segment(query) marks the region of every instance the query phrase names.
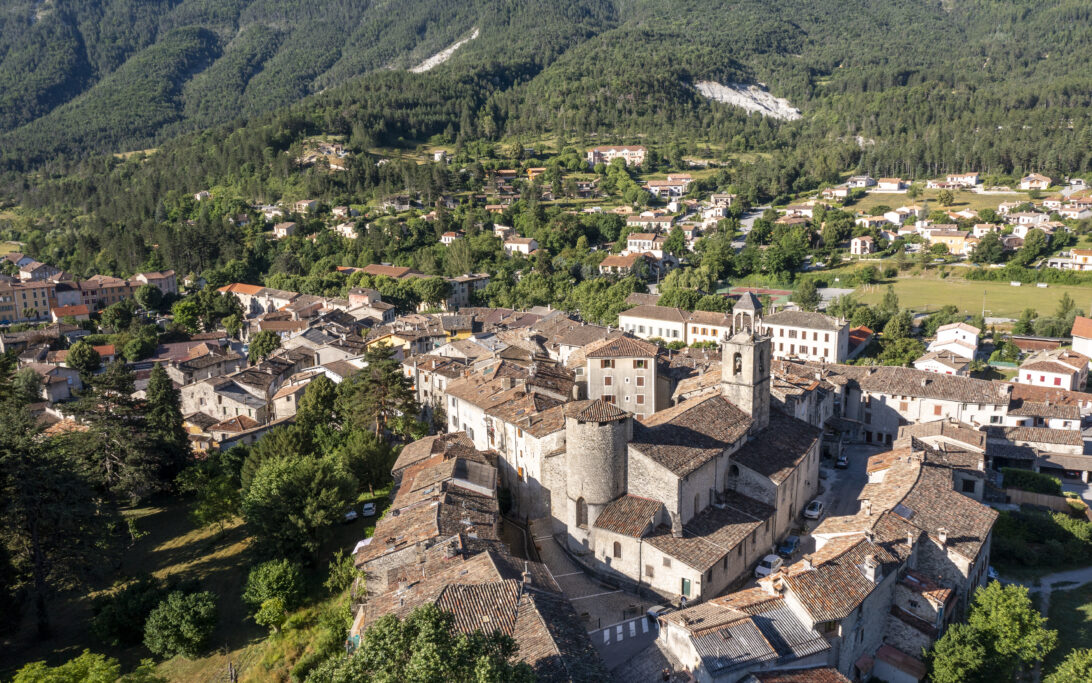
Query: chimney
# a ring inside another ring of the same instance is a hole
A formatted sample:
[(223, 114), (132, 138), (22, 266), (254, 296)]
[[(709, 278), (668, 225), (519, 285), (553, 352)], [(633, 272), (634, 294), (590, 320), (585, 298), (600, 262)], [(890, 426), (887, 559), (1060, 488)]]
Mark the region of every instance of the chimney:
[(872, 513), (872, 505), (870, 499), (867, 499), (862, 502), (863, 511), (866, 516), (870, 517)]
[(908, 531), (906, 535), (906, 542), (907, 546), (912, 548), (913, 544), (914, 536), (912, 532)]
[(683, 534), (683, 529), (680, 514), (673, 512), (670, 513), (671, 525), (671, 533), (674, 538), (682, 538)]
[(864, 562), (862, 566), (865, 576), (871, 583), (878, 583), (881, 577), (880, 568), (880, 564), (873, 554), (869, 554), (864, 557)]
[(529, 571), (524, 571), (521, 577), (524, 585), (530, 585), (531, 581), (531, 575)]
[(457, 551), (456, 547), (454, 543), (449, 543), (445, 549), (445, 558), (450, 559), (455, 558)]
[(802, 559), (803, 567), (805, 571), (809, 571), (815, 569), (810, 555), (805, 555)]
[(511, 377), (501, 377), (501, 386), (503, 390), (512, 389), (514, 385), (513, 378)]
[(873, 530), (869, 529), (864, 532), (864, 536), (866, 540), (870, 543), (875, 543), (875, 535)]
[(398, 592), (403, 592), (407, 590), (409, 586), (409, 582), (405, 578), (401, 578), (398, 583)]
[(943, 547), (947, 547), (948, 535), (946, 527), (941, 527), (937, 529), (937, 533), (938, 539)]

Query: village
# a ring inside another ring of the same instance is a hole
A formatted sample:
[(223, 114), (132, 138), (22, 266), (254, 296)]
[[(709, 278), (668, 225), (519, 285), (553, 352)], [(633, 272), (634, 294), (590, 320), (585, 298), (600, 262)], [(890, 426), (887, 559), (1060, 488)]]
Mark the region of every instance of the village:
[[(1041, 244), (1026, 266), (1078, 272), (1092, 269), (1092, 249), (1048, 247), (1075, 243), (1092, 216), (1092, 193), (1083, 182), (1031, 174), (1018, 182), (1027, 201), (1000, 201), (992, 209), (930, 210), (922, 192), (938, 193), (940, 206), (953, 204), (953, 192), (1017, 192), (985, 187), (977, 173), (954, 174), (923, 184), (860, 175), (779, 208), (751, 207), (735, 193), (706, 190), (695, 172), (673, 172), (637, 184), (648, 195), (644, 210), (599, 191), (601, 177), (639, 171), (649, 150), (639, 145), (588, 149), (585, 173), (559, 183), (577, 215), (616, 215), (623, 226), (616, 241), (587, 245), (601, 255), (593, 277), (642, 282), (607, 325), (550, 303), (524, 307), (486, 306), (497, 281), (489, 271), (439, 276), (392, 262), (334, 266), (340, 295), (309, 294), (244, 281), (217, 285), (169, 270), (81, 280), (19, 252), (6, 254), (0, 292), (0, 318), (17, 328), (0, 333), (0, 347), (41, 378), (40, 419), (64, 430), (74, 425), (65, 405), (80, 394), (83, 373), (67, 364), (68, 348), (97, 331), (104, 311), (154, 287), (167, 303), (138, 310), (148, 323), (170, 329), (181, 302), (205, 287), (232, 304), (239, 327), (190, 330), (132, 357), (108, 344), (94, 347), (104, 364), (119, 357), (135, 370), (139, 397), (152, 367), (162, 365), (180, 393), (187, 434), (196, 458), (250, 444), (294, 421), (300, 400), (318, 376), (339, 384), (367, 369), (368, 352), (384, 347), (400, 365), (433, 434), (404, 445), (393, 467), (391, 500), (371, 533), (351, 550), (364, 579), (353, 590), (350, 648), (377, 619), (430, 603), (455, 612), (460, 630), (490, 624), (514, 638), (541, 681), (659, 680), (660, 671), (705, 682), (772, 681), (777, 671), (811, 671), (827, 680), (921, 681), (928, 671), (922, 654), (965, 614), (977, 589), (998, 577), (990, 562), (998, 513), (1030, 502), (1063, 511), (1092, 498), (1092, 393), (1086, 393), (1092, 354), (1092, 319), (1069, 305), (1063, 333), (1047, 335), (948, 309), (941, 318), (894, 307), (884, 328), (861, 323), (846, 304), (857, 283), (829, 282), (806, 298), (789, 289), (730, 283), (698, 288), (687, 306), (672, 288), (711, 235), (721, 234), (738, 254), (754, 246), (756, 230), (810, 230), (809, 248), (829, 235), (819, 223), (834, 211), (852, 212), (852, 229), (833, 245), (837, 258), (802, 258), (801, 272), (820, 273), (845, 262), (882, 272), (913, 253), (921, 264), (971, 268), (987, 239), (1009, 254)], [(399, 194), (377, 206), (324, 206), (313, 200), (257, 205), (232, 221), (261, 221), (271, 241), (290, 245), (329, 230), (345, 241), (361, 239), (373, 222), (439, 221), (458, 204), (448, 195), (431, 204)], [(555, 254), (517, 229), (512, 210), (531, 191), (543, 202), (556, 200), (542, 167), (492, 170), (478, 201), (489, 219), (480, 228), (524, 274)], [(1012, 483), (1011, 469), (1057, 479), (1070, 498), (1031, 493)], [(889, 321), (904, 316), (911, 355), (890, 364), (877, 352), (897, 334)], [(336, 172), (344, 150), (327, 145), (307, 158)], [(444, 249), (470, 237), (462, 230), (436, 230)], [(258, 339), (276, 339), (268, 353), (251, 353)]]

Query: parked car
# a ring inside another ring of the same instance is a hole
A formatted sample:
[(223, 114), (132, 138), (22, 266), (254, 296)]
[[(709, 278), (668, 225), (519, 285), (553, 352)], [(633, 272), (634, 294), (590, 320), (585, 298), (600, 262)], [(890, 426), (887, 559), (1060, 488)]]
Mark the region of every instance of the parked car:
[(784, 563), (783, 559), (777, 555), (770, 554), (764, 557), (758, 564), (755, 569), (754, 574), (756, 578), (761, 578), (769, 575), (780, 569)]
[(988, 576), (988, 580), (993, 581), (1000, 581), (1000, 576), (996, 569), (992, 566), (988, 566), (987, 574)]
[(849, 464), (848, 457), (846, 454), (842, 453), (837, 458), (835, 463), (835, 467), (839, 469), (844, 469), (848, 468)]
[(354, 509), (350, 509), (344, 514), (343, 519), (343, 523), (349, 523), (354, 521), (359, 518), (359, 513)]
[(797, 535), (789, 535), (784, 540), (777, 548), (777, 553), (784, 558), (791, 558), (799, 547), (800, 539)]
[(374, 502), (368, 502), (363, 505), (362, 513), (364, 517), (370, 517), (376, 515), (376, 507)]
[(825, 507), (823, 502), (818, 500), (814, 500), (806, 507), (803, 513), (804, 518), (808, 519), (817, 520), (821, 518), (824, 512)]
[(659, 618), (671, 612), (675, 609), (672, 605), (665, 604), (647, 608), (646, 614), (649, 620), (654, 624), (658, 623)]

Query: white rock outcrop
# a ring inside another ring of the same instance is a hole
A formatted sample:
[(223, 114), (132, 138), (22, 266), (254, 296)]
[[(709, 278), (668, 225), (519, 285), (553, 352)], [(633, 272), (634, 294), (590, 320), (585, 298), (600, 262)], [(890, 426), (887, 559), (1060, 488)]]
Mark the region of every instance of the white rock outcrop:
[(782, 120), (792, 121), (801, 118), (801, 112), (790, 104), (788, 100), (775, 97), (763, 88), (753, 84), (730, 83), (724, 84), (711, 81), (698, 81), (694, 87), (704, 97), (720, 102), (739, 107), (747, 111)]
[(443, 50), (428, 58), (416, 66), (409, 70), (414, 73), (421, 73), (426, 72), (444, 63), (462, 46), (471, 40), (476, 39), (479, 35), (479, 30), (475, 27), (472, 33), (468, 38), (459, 40)]

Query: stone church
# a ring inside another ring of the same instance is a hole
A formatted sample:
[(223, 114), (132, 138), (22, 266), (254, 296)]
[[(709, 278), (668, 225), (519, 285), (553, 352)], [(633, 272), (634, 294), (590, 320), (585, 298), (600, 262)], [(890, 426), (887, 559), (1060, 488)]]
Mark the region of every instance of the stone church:
[(770, 407), (771, 344), (753, 318), (739, 321), (736, 334), (722, 343), (721, 378), (708, 391), (639, 419), (603, 398), (564, 404), (564, 455), (550, 459), (557, 464), (544, 474), (554, 531), (577, 559), (592, 570), (634, 588), (649, 589), (670, 599), (704, 600), (716, 595), (745, 573), (790, 530), (801, 511), (818, 491), (821, 430)]

